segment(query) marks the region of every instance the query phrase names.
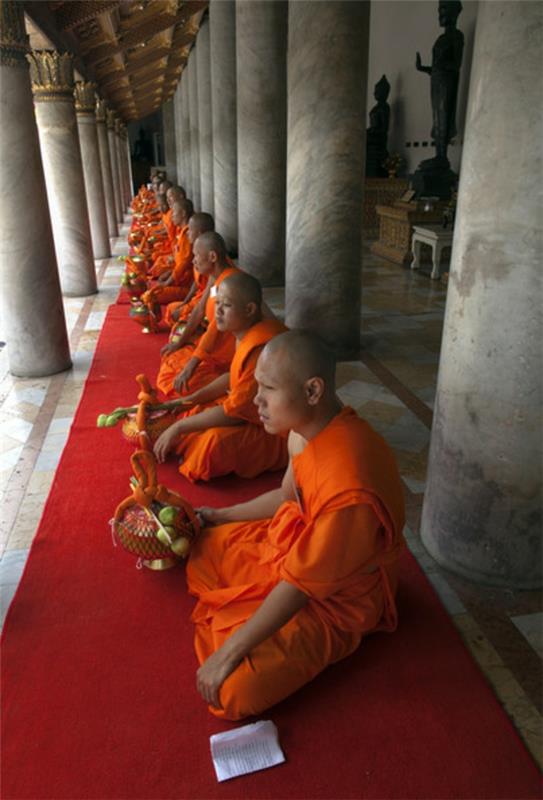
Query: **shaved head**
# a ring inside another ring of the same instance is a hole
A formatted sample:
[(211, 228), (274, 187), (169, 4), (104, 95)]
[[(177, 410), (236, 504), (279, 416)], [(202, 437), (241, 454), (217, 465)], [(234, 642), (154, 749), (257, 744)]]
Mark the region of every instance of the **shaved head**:
[(188, 199), (181, 199), (176, 201), (171, 208), (181, 210), (185, 214), (188, 219), (193, 215), (193, 206), (192, 202)]
[(297, 382), (302, 383), (311, 378), (318, 377), (322, 378), (328, 390), (334, 392), (335, 380), (335, 356), (325, 343), (315, 334), (302, 330), (292, 330), (274, 337), (267, 343), (262, 355), (267, 359), (274, 361), (277, 359), (281, 361), (289, 376)]
[(262, 291), (261, 286), (258, 280), (250, 274), (243, 272), (238, 272), (222, 280), (221, 286), (228, 294), (232, 294), (243, 305), (254, 303), (259, 310), (262, 302)]
[(170, 183), (169, 187), (168, 187), (172, 194), (173, 195), (177, 198), (186, 198), (186, 193), (183, 187), (175, 185), (174, 185)]
[(214, 231), (214, 220), (211, 214), (203, 212), (193, 213), (191, 217), (191, 226), (195, 233), (199, 236), (207, 232)]
[(208, 252), (212, 251), (216, 253), (219, 261), (222, 263), (227, 259), (227, 252), (225, 242), (221, 235), (214, 231), (210, 231), (205, 233), (204, 233), (198, 237), (198, 244), (204, 248)]

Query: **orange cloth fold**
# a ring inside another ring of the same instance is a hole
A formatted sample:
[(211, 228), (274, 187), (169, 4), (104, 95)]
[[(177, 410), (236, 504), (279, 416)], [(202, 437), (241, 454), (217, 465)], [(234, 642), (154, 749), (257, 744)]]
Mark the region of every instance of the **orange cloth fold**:
[(201, 362), (192, 377), (188, 391), (183, 391), (182, 394), (187, 394), (205, 385), (215, 378), (228, 371), (234, 354), (235, 346), (235, 340), (232, 334), (228, 332), (221, 333), (216, 328), (214, 311), (216, 292), (222, 281), (231, 275), (239, 271), (236, 267), (226, 267), (216, 279), (207, 298), (205, 310), (205, 317), (209, 322), (207, 329), (203, 334), (195, 335), (193, 340), (180, 349), (168, 355), (162, 359), (156, 382), (157, 387), (167, 396), (176, 396), (173, 384), (176, 377), (183, 369), (193, 356), (199, 358)]
[(237, 426), (214, 427), (204, 431), (183, 436), (175, 452), (183, 458), (178, 471), (191, 481), (206, 480), (231, 473), (250, 479), (268, 470), (277, 470), (285, 467), (288, 460), (286, 440), (282, 437), (268, 434), (260, 422), (254, 401), (257, 391), (255, 369), (259, 354), (267, 342), (275, 336), (286, 331), (286, 327), (277, 319), (266, 319), (251, 327), (237, 346), (230, 368), (230, 388), (228, 394), (208, 404), (195, 407), (182, 416), (192, 416), (211, 406), (222, 405), (225, 415), (243, 422)]
[(224, 643), (233, 632), (248, 620), (279, 581), (288, 581), (310, 597), (306, 605), (273, 635), (253, 649), (223, 683), (220, 693), (222, 709), (209, 708), (217, 716), (234, 720), (260, 713), (304, 685), (328, 665), (353, 653), (367, 633), (380, 630), (393, 631), (398, 623), (394, 597), (398, 580), (399, 559), (404, 545), (402, 534), (404, 519), (403, 492), (394, 457), (383, 439), (350, 408), (345, 408), (291, 461), (298, 500), (282, 504), (272, 519), (229, 524), (207, 529), (193, 548), (187, 567), (188, 589), (199, 599), (193, 614), (196, 653), (201, 664)]

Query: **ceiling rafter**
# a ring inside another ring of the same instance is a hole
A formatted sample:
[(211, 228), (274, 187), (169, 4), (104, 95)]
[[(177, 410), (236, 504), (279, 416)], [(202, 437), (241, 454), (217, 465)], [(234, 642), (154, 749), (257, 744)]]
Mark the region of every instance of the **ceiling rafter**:
[(98, 94), (125, 120), (139, 119), (159, 109), (162, 103), (173, 95), (196, 37), (209, 0), (77, 0), (44, 0), (40, 2), (25, 0), (25, 11), (37, 28), (43, 32), (57, 49), (69, 50), (76, 55), (76, 67), (83, 78), (96, 81)]

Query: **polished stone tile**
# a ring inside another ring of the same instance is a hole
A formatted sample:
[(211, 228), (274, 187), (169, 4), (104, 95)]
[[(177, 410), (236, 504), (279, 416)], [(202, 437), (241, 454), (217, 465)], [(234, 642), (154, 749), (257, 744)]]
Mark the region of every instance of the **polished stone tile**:
[(19, 443), (25, 443), (27, 440), (31, 432), (33, 427), (32, 423), (22, 418), (12, 414), (3, 414), (0, 423), (0, 444), (4, 436)]
[[(436, 573), (427, 573), (428, 578), (432, 584), (444, 606), (451, 615), (466, 613), (466, 609), (458, 596), (443, 577)], [(427, 558), (431, 558), (427, 553)]]
[(85, 331), (98, 330), (102, 328), (105, 317), (105, 312), (101, 311), (92, 311), (89, 315), (86, 322), (85, 327)]
[(23, 451), (23, 445), (17, 444), (4, 452), (0, 453), (0, 471), (4, 471), (12, 469), (17, 463)]
[(543, 613), (539, 612), (525, 615), (520, 615), (511, 617), (512, 621), (518, 629), (524, 636), (541, 658), (543, 658)]

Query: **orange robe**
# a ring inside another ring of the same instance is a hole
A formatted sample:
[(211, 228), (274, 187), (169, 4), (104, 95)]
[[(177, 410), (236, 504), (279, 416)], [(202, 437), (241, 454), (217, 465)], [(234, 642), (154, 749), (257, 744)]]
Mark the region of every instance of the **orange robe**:
[(309, 597), (308, 603), (280, 629), (254, 649), (227, 678), (220, 689), (221, 710), (209, 708), (217, 716), (233, 720), (260, 713), (297, 690), (329, 665), (353, 653), (365, 635), (376, 630), (394, 631), (398, 622), (395, 601), (399, 558), (404, 545), (402, 534), (404, 520), (403, 491), (394, 458), (384, 440), (350, 408), (344, 408), (292, 461), (297, 500), (282, 504), (272, 519), (235, 523), (205, 529), (191, 552), (187, 568), (188, 588), (199, 599), (193, 614), (196, 653), (201, 664), (220, 647), (236, 629), (248, 620), (280, 580), (294, 585)]
[[(191, 300), (187, 302), (183, 301), (177, 301), (168, 304), (164, 312), (164, 322), (172, 329), (180, 323), (186, 322), (192, 311), (200, 301), (207, 287), (208, 281), (208, 276), (202, 275), (193, 267), (193, 281), (196, 285), (196, 290)], [(172, 313), (182, 306), (183, 307), (177, 320), (172, 319)]]
[(254, 401), (257, 391), (255, 368), (260, 353), (267, 342), (275, 336), (286, 331), (286, 327), (278, 319), (265, 319), (252, 327), (238, 344), (230, 368), (230, 389), (228, 394), (208, 404), (195, 407), (182, 416), (191, 416), (210, 406), (222, 405), (226, 416), (244, 421), (242, 425), (217, 427), (183, 436), (175, 451), (183, 458), (178, 471), (191, 481), (206, 480), (233, 472), (243, 478), (252, 478), (266, 471), (282, 469), (288, 463), (287, 442), (283, 437), (268, 434), (260, 422)]
[(198, 358), (200, 362), (190, 381), (189, 390), (181, 393), (187, 394), (210, 383), (212, 380), (228, 371), (235, 351), (235, 338), (230, 332), (219, 332), (216, 326), (214, 312), (216, 291), (224, 279), (238, 271), (236, 267), (226, 267), (217, 278), (209, 293), (206, 303), (205, 316), (209, 323), (206, 331), (201, 335), (196, 337), (180, 349), (162, 359), (156, 382), (157, 387), (167, 396), (177, 396), (173, 386), (174, 380), (192, 357)]
[[(192, 271), (193, 255), (192, 246), (188, 237), (188, 225), (184, 225), (179, 231), (176, 241), (172, 271), (172, 284), (168, 286), (162, 286), (156, 282), (142, 297), (143, 302), (150, 304), (154, 303), (165, 304), (183, 300), (189, 290), (192, 280)], [(150, 274), (155, 273), (152, 267)]]

